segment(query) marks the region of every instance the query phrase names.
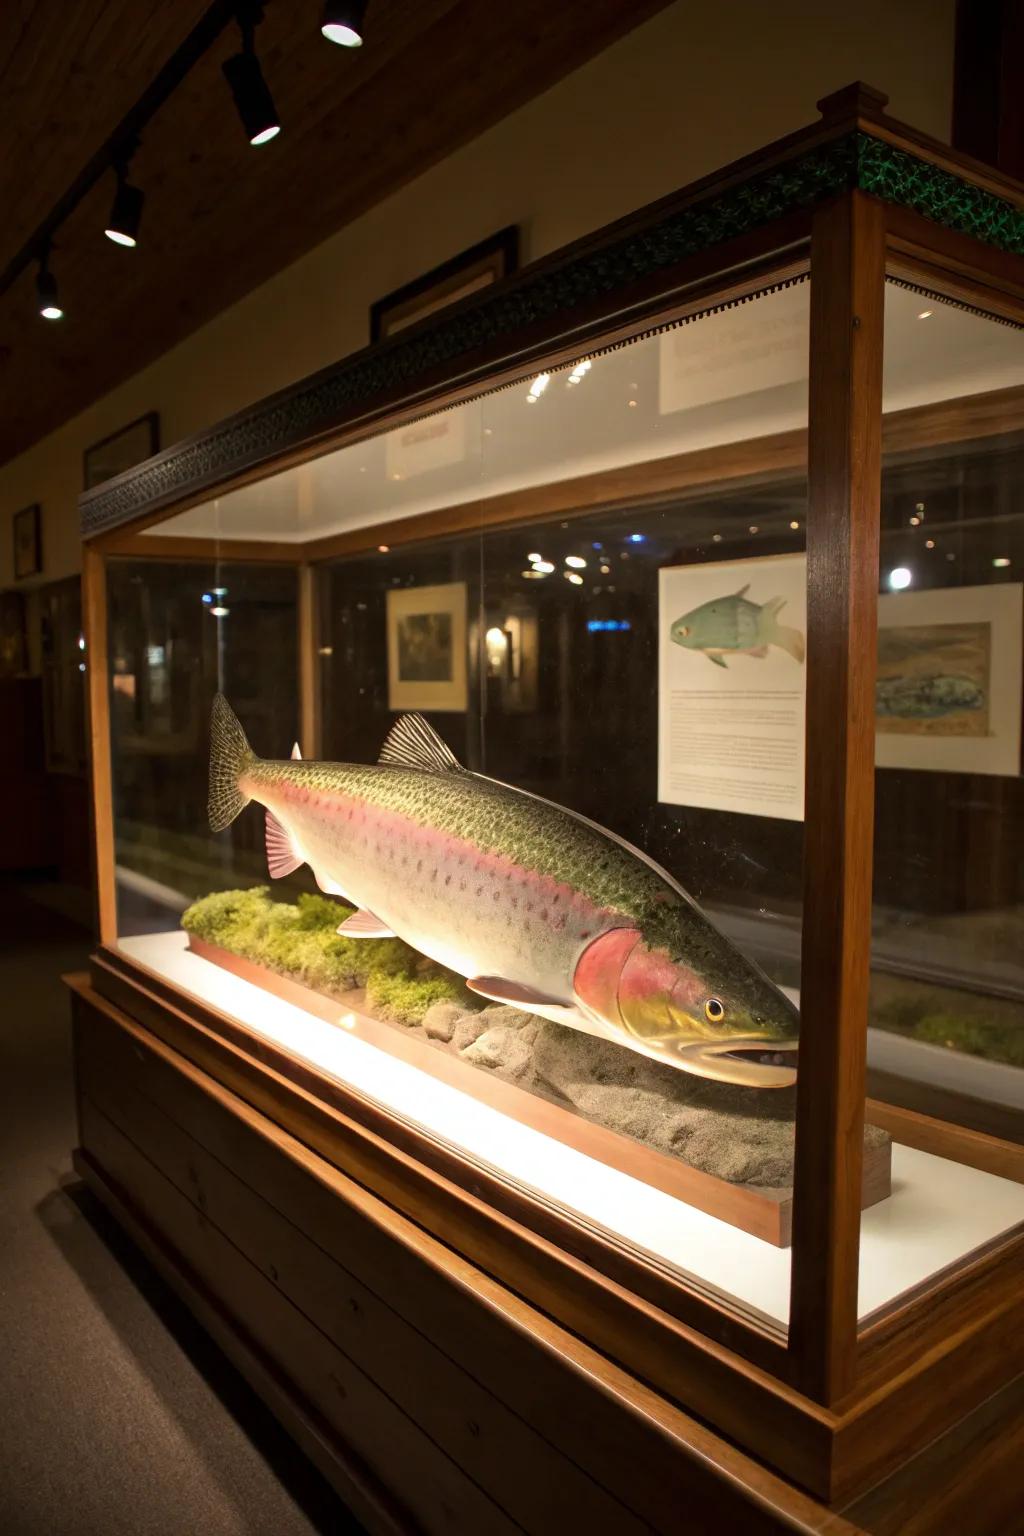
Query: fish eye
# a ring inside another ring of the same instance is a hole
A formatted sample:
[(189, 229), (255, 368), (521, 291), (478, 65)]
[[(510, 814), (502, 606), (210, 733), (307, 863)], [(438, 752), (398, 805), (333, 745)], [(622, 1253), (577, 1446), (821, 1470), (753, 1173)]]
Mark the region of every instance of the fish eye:
[(677, 633), (682, 636), (687, 636), (690, 632), (689, 626), (677, 626)]
[(704, 1007), (705, 1015), (709, 1022), (716, 1023), (721, 1022), (725, 1014), (725, 1008), (721, 1001), (715, 997), (711, 997), (706, 1000)]

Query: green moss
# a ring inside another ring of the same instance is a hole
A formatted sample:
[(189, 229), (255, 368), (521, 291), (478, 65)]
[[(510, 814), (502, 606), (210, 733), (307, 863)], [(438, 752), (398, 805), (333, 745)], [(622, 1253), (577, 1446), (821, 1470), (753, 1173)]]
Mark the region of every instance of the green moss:
[(301, 894), (295, 904), (274, 901), (265, 885), (246, 889), (211, 893), (187, 908), (181, 925), (189, 933), (319, 991), (334, 994), (365, 986), (368, 1006), (382, 1018), (408, 1025), (418, 1024), (431, 1005), (438, 1000), (453, 1000), (470, 1007), (473, 1000), (459, 977), (426, 959), (399, 939), (375, 940), (346, 939), (335, 930), (353, 908), (319, 894)]
[(1016, 1066), (1024, 1066), (1024, 1030), (1006, 1028), (985, 1017), (964, 1017), (951, 1014), (937, 1013), (927, 1015), (919, 1020), (913, 1031), (914, 1038), (969, 1054), (1004, 1062)]
[(452, 1001), (463, 1007), (471, 1007), (471, 998), (460, 978), (438, 968), (436, 973), (411, 977), (401, 974), (372, 973), (367, 982), (366, 997), (369, 1008), (379, 1018), (406, 1025), (419, 1024), (430, 1007), (438, 1001)]

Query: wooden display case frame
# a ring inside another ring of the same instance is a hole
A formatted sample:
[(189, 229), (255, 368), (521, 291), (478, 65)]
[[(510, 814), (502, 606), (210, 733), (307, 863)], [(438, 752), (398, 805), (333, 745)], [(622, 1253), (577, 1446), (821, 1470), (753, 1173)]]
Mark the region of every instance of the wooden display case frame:
[[(858, 1327), (857, 1279), (866, 1069), (874, 760), (874, 681), (882, 450), (998, 434), (1024, 414), (1017, 391), (881, 418), (883, 294), (887, 276), (997, 319), (1024, 325), (1024, 188), (888, 119), (878, 93), (856, 85), (821, 102), (822, 121), (671, 197), (176, 447), (82, 498), (99, 945), (87, 994), (96, 1008), (112, 1007), (410, 1220), (661, 1394), (822, 1500), (834, 1505), (873, 1485), (1024, 1371), (1019, 1309), (1024, 1233), (1019, 1227)], [(116, 937), (105, 595), (106, 561), (120, 557), (209, 558), (213, 545), (196, 539), (139, 539), (141, 529), (219, 494), (479, 393), (809, 274), (811, 282), (809, 429), (406, 519), (311, 544), (231, 544), (236, 558), (299, 564), (302, 734), (316, 748), (315, 563), (344, 553), (466, 529), (667, 494), (684, 486), (806, 468), (808, 619), (806, 836), (790, 1328), (777, 1331), (586, 1223), (263, 1042), (242, 1025), (180, 992), (118, 951)], [(897, 1139), (1024, 1180), (1022, 1149), (885, 1104), (871, 1108)]]

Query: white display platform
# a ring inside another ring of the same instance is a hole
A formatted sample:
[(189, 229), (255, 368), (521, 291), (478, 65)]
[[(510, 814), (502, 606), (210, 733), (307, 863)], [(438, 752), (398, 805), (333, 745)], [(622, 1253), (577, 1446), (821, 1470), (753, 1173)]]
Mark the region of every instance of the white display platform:
[[(345, 1032), (340, 1007), (338, 1028), (189, 952), (181, 930), (120, 940), (121, 953), (302, 1059), (501, 1172), (726, 1295), (784, 1325), (788, 1321), (791, 1253), (774, 1247), (520, 1123)], [(860, 1255), (859, 1316), (864, 1317), (1024, 1219), (1024, 1186), (926, 1153), (895, 1144), (892, 1159), (892, 1197), (863, 1212)]]

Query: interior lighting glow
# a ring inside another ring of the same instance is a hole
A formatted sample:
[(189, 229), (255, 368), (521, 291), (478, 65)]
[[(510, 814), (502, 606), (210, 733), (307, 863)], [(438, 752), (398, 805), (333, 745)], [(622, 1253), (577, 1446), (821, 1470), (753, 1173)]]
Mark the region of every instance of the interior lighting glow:
[(897, 591), (906, 589), (912, 584), (912, 573), (910, 569), (905, 567), (896, 567), (890, 571), (888, 578), (888, 584), (891, 590)]
[(565, 558), (565, 564), (573, 569), (581, 569), (586, 567), (586, 560), (582, 556), (570, 555)]
[(555, 567), (552, 562), (545, 560), (538, 560), (534, 562), (534, 570), (545, 575), (554, 572)]
[(42, 260), (36, 282), (37, 298), (40, 316), (48, 320), (57, 320), (63, 317), (64, 312), (60, 302), (57, 281)]
[(378, 552), (383, 553), (389, 552), (390, 546), (386, 544), (379, 544), (378, 547)]
[(545, 573), (534, 568), (521, 571), (522, 577), (526, 579), (543, 579)]
[(540, 553), (534, 552), (528, 554), (527, 557), (528, 561), (535, 563), (541, 561), (543, 557)]
[(633, 533), (628, 536), (629, 542), (634, 543), (640, 543), (645, 542), (645, 538), (646, 536), (640, 533)]
[(749, 525), (749, 534), (756, 535), (759, 531), (759, 525)]
[(931, 317), (934, 312), (932, 309), (927, 309), (919, 312), (917, 317), (920, 321)]
[(583, 585), (583, 578), (575, 572), (562, 572), (566, 580), (575, 585)]
[(228, 616), (229, 612), (228, 608), (222, 604), (210, 607), (210, 613), (216, 618), (220, 619)]
[(534, 379), (527, 396), (528, 403), (535, 403), (541, 396), (547, 388), (550, 382), (551, 375), (547, 372), (542, 372)]
[(592, 365), (590, 359), (584, 359), (577, 363), (567, 378), (567, 387), (578, 385), (590, 370)]
[(712, 535), (712, 543), (720, 543), (722, 540), (722, 536), (719, 532)]
[(80, 634), (77, 641), (78, 649), (85, 652), (86, 646), (86, 642), (84, 634)]
[(995, 557), (992, 563), (995, 568), (1005, 568), (1010, 566), (1011, 562), (1010, 558), (1006, 557)]
[(631, 622), (627, 620), (607, 619), (589, 619), (586, 624), (589, 632), (622, 632), (631, 630)]
[(794, 519), (790, 521), (789, 525), (790, 529), (795, 531), (799, 529), (800, 525), (799, 521)]
[(932, 539), (927, 539), (925, 547), (930, 550), (935, 548), (935, 541)]
[(909, 522), (911, 526), (915, 527), (919, 526), (921, 521), (920, 517), (916, 515), (912, 515), (909, 519)]
[(601, 564), (599, 568), (601, 574), (606, 575), (610, 573), (610, 566), (606, 564)]

